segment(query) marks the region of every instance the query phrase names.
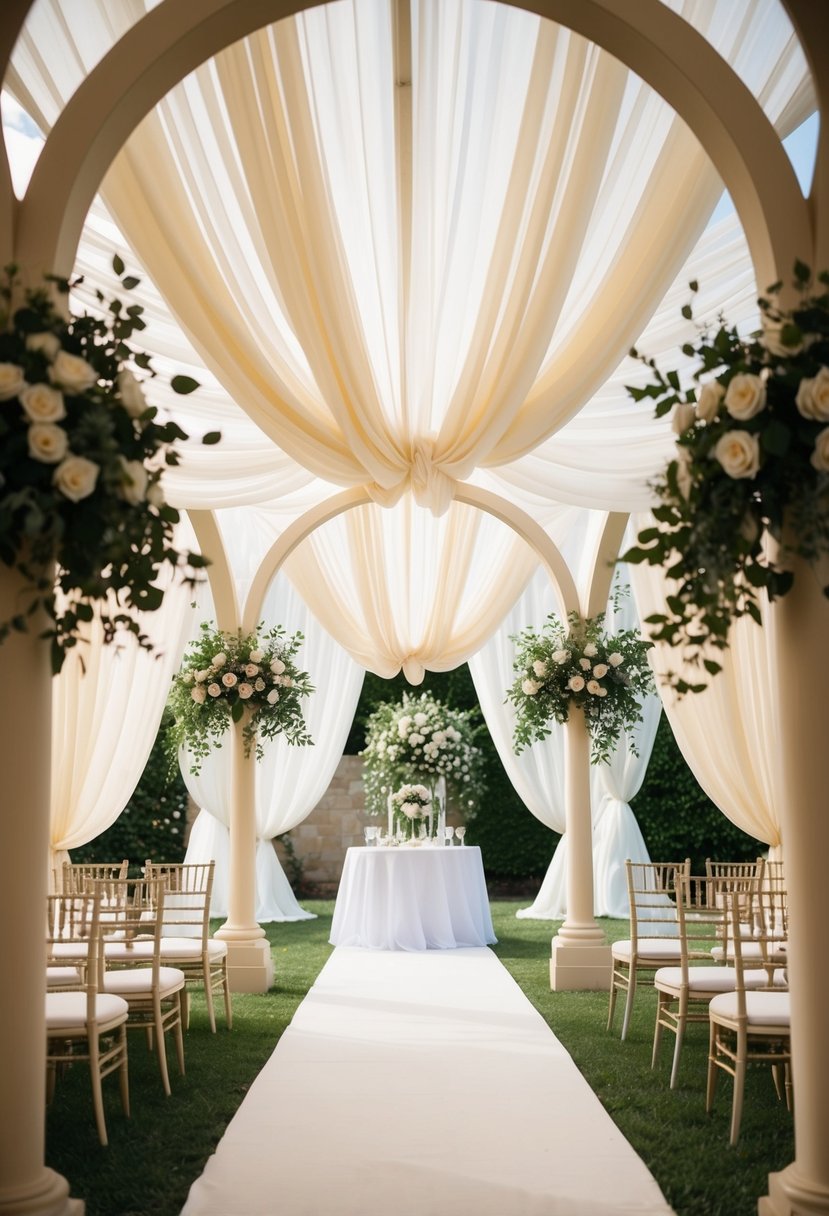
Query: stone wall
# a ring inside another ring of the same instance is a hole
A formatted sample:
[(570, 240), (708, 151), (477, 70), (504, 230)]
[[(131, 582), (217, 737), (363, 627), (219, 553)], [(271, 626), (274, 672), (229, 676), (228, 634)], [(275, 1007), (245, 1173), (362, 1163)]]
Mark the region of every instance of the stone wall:
[(298, 881), (292, 872), (292, 862), (281, 840), (276, 843), (278, 857), (297, 895), (304, 890), (310, 895), (335, 896), (341, 874), (346, 848), (364, 843), (363, 830), (365, 824), (375, 822), (365, 814), (362, 773), (364, 761), (358, 756), (343, 755), (328, 789), (309, 816), (289, 832), (294, 855), (302, 871), (302, 878)]

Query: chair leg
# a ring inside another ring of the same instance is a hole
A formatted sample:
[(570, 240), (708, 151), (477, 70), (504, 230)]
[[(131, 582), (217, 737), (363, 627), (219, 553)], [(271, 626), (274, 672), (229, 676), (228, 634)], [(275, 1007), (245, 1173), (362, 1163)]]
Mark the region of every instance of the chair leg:
[(99, 1043), (95, 1039), (89, 1043), (89, 1064), (93, 1103), (94, 1115), (100, 1143), (103, 1147), (108, 1145), (108, 1139), (103, 1105), (102, 1088), (102, 1082), (99, 1057)]
[(661, 1042), (662, 1032), (663, 1026), (661, 1020), (662, 1011), (665, 1003), (665, 996), (659, 991), (654, 1034), (651, 1069), (655, 1068)]
[(232, 1029), (233, 1020), (232, 1007), (232, 999), (229, 984), (229, 979), (225, 960), (222, 976), (222, 981), (226, 1019), (227, 1029)]
[(179, 1008), (179, 1015), (174, 1024), (175, 1043), (180, 1076), (185, 1074), (184, 1049), (183, 1033), (182, 1022), (180, 1014), (180, 1005)]
[(783, 1101), (784, 1093), (783, 1082), (781, 1074), (781, 1070), (784, 1066), (774, 1062), (771, 1067), (772, 1077), (777, 1097), (779, 1101)]
[(719, 1068), (716, 1061), (717, 1041), (717, 1026), (712, 1020), (709, 1025), (709, 1048), (706, 1093), (706, 1113), (711, 1113), (713, 1108), (719, 1072)]
[(206, 962), (203, 967), (202, 976), (206, 1002), (210, 1027), (212, 1033), (216, 1034), (216, 1023), (210, 969)]
[(119, 1067), (119, 1085), (122, 1108), (125, 1116), (129, 1118), (130, 1114), (129, 1082), (128, 1071), (127, 1026), (125, 1022), (120, 1029), (121, 1060)]
[(621, 1041), (625, 1041), (629, 1027), (636, 988), (636, 972), (635, 968), (631, 968), (628, 985), (621, 1036)]
[(608, 1017), (606, 1029), (610, 1031), (612, 1027), (616, 1002), (617, 991), (619, 986), (616, 977), (612, 973), (611, 980), (611, 985), (609, 997), (609, 1004)]
[(682, 997), (680, 1000), (680, 1007), (676, 1029), (675, 1042), (670, 1081), (670, 1088), (675, 1089), (677, 1084), (679, 1063), (687, 1022), (687, 1004), (683, 1005)]
[(747, 1044), (745, 1035), (738, 1032), (737, 1049), (737, 1058), (735, 1062), (734, 1081), (730, 1142), (731, 1147), (736, 1145), (738, 1139), (742, 1112), (745, 1078), (747, 1063)]
[(170, 1097), (171, 1091), (166, 1054), (166, 1039), (164, 1031), (160, 1001), (155, 998), (153, 1007), (159, 1068), (165, 1094)]

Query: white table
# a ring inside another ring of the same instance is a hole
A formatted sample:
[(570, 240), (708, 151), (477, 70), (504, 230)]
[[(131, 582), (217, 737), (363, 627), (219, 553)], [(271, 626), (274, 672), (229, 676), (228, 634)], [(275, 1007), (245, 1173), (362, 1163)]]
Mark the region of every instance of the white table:
[(332, 945), (365, 947), (371, 949), (416, 951), (488, 945), (495, 942), (479, 846), (422, 846), (418, 847), (360, 847), (347, 850), (334, 911), (330, 940)]

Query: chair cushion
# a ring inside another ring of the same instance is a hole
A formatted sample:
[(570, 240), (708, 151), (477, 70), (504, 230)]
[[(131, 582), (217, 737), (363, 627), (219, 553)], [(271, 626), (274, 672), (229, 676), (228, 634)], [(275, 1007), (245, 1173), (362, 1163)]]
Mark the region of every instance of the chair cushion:
[(129, 944), (122, 940), (107, 940), (104, 945), (104, 954), (107, 961), (123, 963), (144, 963), (153, 958), (154, 944), (152, 940), (134, 940)]
[[(733, 992), (736, 986), (736, 972), (733, 967), (713, 966), (690, 966), (688, 973), (688, 983), (689, 991), (695, 993), (712, 993)], [(654, 978), (654, 986), (658, 989), (678, 991), (683, 983), (682, 971), (681, 967), (666, 967), (658, 970)], [(764, 987), (768, 984), (768, 976), (764, 969), (758, 968), (744, 973), (744, 981), (746, 989)]]
[[(122, 995), (127, 999), (131, 996), (149, 995), (152, 991), (152, 967), (140, 966), (111, 971), (105, 973), (103, 986), (106, 993)], [(184, 986), (187, 978), (180, 969), (169, 967), (159, 967), (159, 988), (162, 996), (174, 992)]]
[[(790, 1001), (788, 992), (772, 992), (746, 992), (746, 1005), (747, 1025), (752, 1026), (790, 1027)], [(712, 1016), (718, 1016), (734, 1022), (737, 1018), (737, 993), (724, 993), (714, 997), (709, 1006), (709, 1011)]]
[[(200, 940), (183, 937), (163, 937), (161, 941), (161, 956), (168, 960), (180, 960), (188, 961), (200, 959), (202, 954), (202, 944)], [(221, 939), (207, 938), (207, 945), (208, 957), (210, 962), (218, 961), (227, 955), (227, 943)]]
[[(47, 1034), (55, 1034), (64, 1029), (82, 1032), (87, 1023), (87, 996), (85, 992), (46, 992), (46, 1024)], [(97, 994), (95, 1003), (96, 1015), (99, 1026), (110, 1026), (126, 1019), (129, 1009), (127, 1002), (119, 996), (106, 994)]]
[[(750, 963), (762, 962), (764, 957), (761, 943), (757, 941), (742, 941), (741, 946), (741, 953), (744, 961)], [(787, 962), (787, 945), (785, 941), (774, 942), (768, 941), (765, 946), (770, 962), (780, 964)], [(715, 960), (722, 961), (724, 957), (724, 951), (722, 947), (713, 947), (710, 953)], [(733, 959), (734, 955), (733, 945), (729, 943), (728, 952), (729, 958)]]
[(83, 982), (80, 970), (78, 968), (70, 966), (47, 966), (47, 989), (70, 985), (81, 986)]
[[(679, 959), (681, 955), (681, 946), (678, 939), (670, 938), (639, 938), (637, 945), (637, 955), (639, 959), (649, 959), (655, 962)], [(621, 940), (612, 944), (612, 958), (630, 962), (631, 954), (631, 942), (627, 940)]]

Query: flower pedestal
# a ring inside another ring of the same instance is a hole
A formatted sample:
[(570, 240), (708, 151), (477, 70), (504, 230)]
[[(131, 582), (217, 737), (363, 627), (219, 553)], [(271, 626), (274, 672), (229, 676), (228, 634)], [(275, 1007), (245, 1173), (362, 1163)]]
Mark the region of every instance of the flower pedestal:
[(565, 728), (565, 795), (566, 833), (568, 842), (567, 861), (567, 912), (565, 920), (551, 944), (550, 982), (552, 990), (609, 990), (611, 973), (611, 950), (594, 916), (592, 833), (589, 772), (590, 754), (590, 739), (583, 710), (573, 704)]
[(232, 771), (232, 786), (229, 837), (230, 848), (229, 911), (227, 921), (214, 935), (228, 944), (228, 973), (231, 990), (241, 992), (265, 992), (273, 985), (274, 970), (270, 944), (255, 917), (256, 867), (256, 761), (253, 753), (245, 754), (243, 731), (249, 716), (246, 710), (242, 717), (231, 725)]
[[(84, 1202), (70, 1199), (68, 1181), (45, 1166), (44, 1089), (45, 1065), (45, 1011), (44, 928), (49, 858), (51, 673), (49, 645), (37, 638), (39, 623), (32, 622), (28, 633), (12, 632), (0, 648), (0, 666), (5, 687), (15, 691), (0, 707), (0, 756), (2, 760), (4, 812), (0, 815), (0, 917), (13, 930), (7, 934), (5, 957), (9, 979), (0, 995), (0, 1181), (0, 1213), (10, 1216), (83, 1216)], [(0, 620), (18, 611), (23, 583), (16, 573), (0, 564)]]

